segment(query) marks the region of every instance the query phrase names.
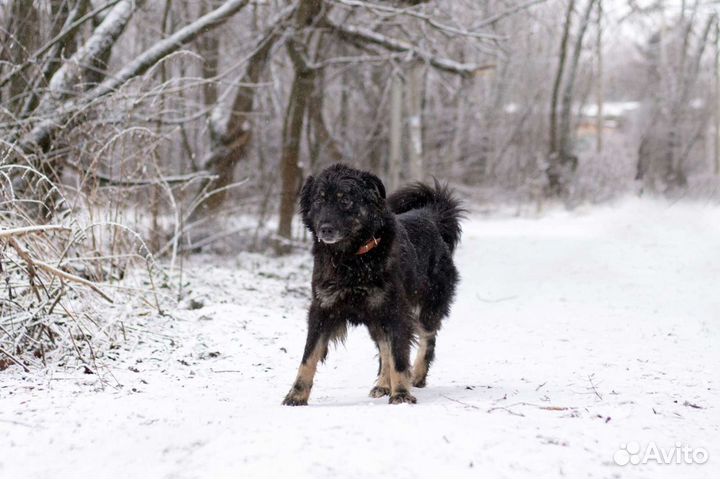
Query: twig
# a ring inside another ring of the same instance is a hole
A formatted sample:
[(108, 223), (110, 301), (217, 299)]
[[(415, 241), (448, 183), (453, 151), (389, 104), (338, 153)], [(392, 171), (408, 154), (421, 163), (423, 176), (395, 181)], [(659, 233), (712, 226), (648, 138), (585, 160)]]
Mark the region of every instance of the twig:
[(461, 401), (450, 397), (445, 395), (441, 395), (442, 397), (452, 401), (474, 409), (481, 409), (478, 406)]
[(507, 412), (512, 415), (523, 417), (525, 417), (525, 415), (524, 414), (513, 411), (507, 407), (500, 406), (496, 406), (491, 408), (487, 410), (488, 414), (496, 410), (503, 410)]
[[(373, 10), (382, 11), (398, 15), (404, 15), (416, 18), (422, 20), (438, 30), (455, 35), (485, 39), (499, 39), (498, 35), (485, 32), (471, 31), (464, 29), (441, 23), (429, 15), (408, 8), (402, 9), (384, 5), (374, 4), (356, 0), (334, 0), (338, 3), (351, 7), (364, 7)], [(533, 0), (534, 4), (544, 0)]]
[(21, 367), (22, 367), (25, 372), (30, 372), (30, 369), (16, 358), (15, 356), (11, 354), (1, 347), (0, 348), (0, 353), (1, 353), (8, 357), (12, 362)]
[(7, 229), (0, 229), (0, 238), (8, 236), (19, 236), (30, 233), (35, 232), (39, 232), (51, 230), (59, 230), (70, 231), (71, 228), (61, 225), (40, 225), (36, 226), (32, 226), (15, 228)]
[(477, 74), (485, 70), (494, 69), (496, 65), (492, 64), (483, 65), (462, 63), (435, 55), (428, 51), (422, 50), (411, 43), (407, 41), (389, 37), (385, 35), (369, 29), (357, 26), (334, 23), (330, 20), (326, 20), (327, 26), (338, 34), (341, 38), (351, 40), (360, 40), (378, 45), (388, 50), (398, 52), (406, 52), (412, 57), (419, 59), (428, 63), (437, 69), (464, 76), (468, 76)]
[(597, 397), (601, 400), (603, 399), (603, 398), (598, 391), (592, 379), (592, 375), (588, 375), (588, 380), (591, 386), (592, 390)]
[(16, 250), (18, 254), (29, 266), (33, 266), (41, 269), (51, 274), (69, 281), (81, 284), (88, 287), (97, 293), (109, 302), (113, 303), (112, 299), (103, 292), (97, 285), (90, 281), (59, 269), (53, 266), (35, 259), (31, 256), (29, 252), (17, 243), (12, 236), (9, 240), (9, 244)]

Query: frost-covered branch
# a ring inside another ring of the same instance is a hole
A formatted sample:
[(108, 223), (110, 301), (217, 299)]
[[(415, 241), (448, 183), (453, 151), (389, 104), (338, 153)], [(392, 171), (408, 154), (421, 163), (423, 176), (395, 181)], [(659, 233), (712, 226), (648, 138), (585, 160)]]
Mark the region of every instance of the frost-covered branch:
[(81, 3), (75, 5), (69, 15), (66, 23), (61, 31), (33, 54), (24, 62), (15, 66), (8, 72), (0, 78), (0, 88), (2, 87), (13, 78), (24, 71), (29, 67), (39, 61), (39, 59), (49, 51), (64, 42), (76, 32), (87, 21), (97, 16), (106, 10), (118, 4), (122, 0), (115, 0), (106, 4), (100, 6), (79, 18), (75, 18), (80, 14), (81, 8)]
[(84, 45), (57, 70), (50, 79), (47, 90), (40, 100), (38, 111), (42, 113), (47, 112), (55, 106), (71, 90), (81, 75), (92, 62), (100, 57), (112, 47), (127, 25), (137, 7), (137, 2), (133, 0), (121, 0), (108, 13), (102, 22), (93, 32)]
[(248, 4), (250, 0), (228, 0), (221, 6), (174, 33), (167, 38), (159, 42), (141, 54), (110, 78), (97, 87), (93, 97), (102, 96), (115, 90), (132, 78), (141, 75), (162, 59), (177, 50), (182, 46), (192, 41), (199, 36), (221, 25)]
[[(400, 8), (357, 0), (332, 0), (336, 3), (349, 7), (362, 7), (374, 11), (388, 13), (395, 15), (403, 15), (421, 20), (439, 31), (453, 35), (484, 39), (499, 39), (498, 35), (457, 27), (440, 22), (432, 16), (410, 8)], [(532, 4), (541, 2), (546, 0), (533, 0)]]
[(475, 74), (481, 71), (494, 68), (494, 65), (483, 65), (464, 63), (442, 57), (420, 48), (407, 41), (393, 38), (366, 28), (336, 23), (329, 19), (326, 20), (327, 26), (337, 33), (341, 38), (353, 41), (357, 41), (376, 44), (388, 50), (398, 52), (405, 52), (417, 59), (428, 63), (437, 69), (451, 73), (467, 76)]
[[(113, 92), (133, 78), (143, 74), (155, 64), (184, 45), (201, 35), (219, 26), (248, 4), (248, 0), (228, 0), (221, 6), (196, 20), (148, 49), (122, 68), (119, 72), (105, 80), (98, 86), (77, 98), (67, 101), (33, 127), (30, 132), (23, 136), (19, 144), (24, 151), (32, 151), (37, 145), (44, 146), (54, 134), (69, 117), (79, 110), (83, 109), (99, 98)], [(123, 7), (130, 7), (135, 3), (130, 0), (118, 4), (109, 14), (98, 29), (112, 20), (112, 24), (117, 28), (123, 13), (127, 13)], [(107, 34), (104, 38), (116, 31), (108, 26), (103, 31)], [(102, 43), (102, 38), (97, 38), (98, 43)], [(96, 46), (91, 50), (96, 52)], [(57, 84), (62, 80), (58, 79)]]

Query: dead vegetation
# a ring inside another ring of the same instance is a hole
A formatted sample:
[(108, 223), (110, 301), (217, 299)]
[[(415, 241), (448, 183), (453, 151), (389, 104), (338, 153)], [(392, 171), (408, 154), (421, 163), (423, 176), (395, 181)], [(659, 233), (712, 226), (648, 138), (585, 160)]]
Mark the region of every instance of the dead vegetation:
[[(86, 194), (78, 193), (70, 197), (43, 174), (33, 168), (4, 162), (0, 166), (0, 277), (2, 292), (0, 299), (0, 370), (15, 363), (27, 371), (50, 361), (57, 362), (78, 361), (89, 373), (97, 369), (97, 349), (106, 347), (124, 332), (121, 316), (113, 317), (113, 307), (131, 300), (126, 291), (134, 284), (133, 302), (143, 302), (159, 311), (160, 303), (155, 282), (158, 272), (153, 258), (144, 242), (136, 233), (119, 223), (100, 219), (100, 208), (77, 209), (77, 202), (87, 201)], [(141, 281), (127, 281), (127, 276), (133, 276)]]

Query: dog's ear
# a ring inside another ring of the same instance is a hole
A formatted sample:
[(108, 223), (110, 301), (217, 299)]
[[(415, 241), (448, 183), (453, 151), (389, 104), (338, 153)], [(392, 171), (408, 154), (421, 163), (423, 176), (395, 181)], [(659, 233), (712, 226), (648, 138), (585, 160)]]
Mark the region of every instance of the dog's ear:
[(365, 172), (363, 175), (363, 180), (367, 185), (368, 187), (373, 189), (376, 193), (379, 198), (383, 200), (386, 198), (386, 193), (385, 188), (382, 182), (378, 177), (373, 174)]
[(300, 194), (300, 214), (304, 217), (308, 214), (311, 207), (312, 201), (312, 189), (314, 182), (314, 176), (308, 176), (305, 181), (302, 187)]

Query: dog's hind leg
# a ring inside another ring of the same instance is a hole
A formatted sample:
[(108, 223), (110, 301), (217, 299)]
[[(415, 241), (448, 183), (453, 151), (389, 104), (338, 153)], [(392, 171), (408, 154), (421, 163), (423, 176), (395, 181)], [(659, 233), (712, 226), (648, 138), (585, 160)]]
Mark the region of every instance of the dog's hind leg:
[(434, 358), (435, 354), (436, 332), (427, 332), (421, 326), (419, 333), (419, 344), (416, 358), (414, 363), (413, 372), (413, 386), (415, 387), (422, 388), (426, 386), (426, 380), (430, 365)]
[(458, 278), (458, 274), (450, 257), (445, 260), (438, 261), (433, 269), (430, 282), (430, 292), (425, 298), (421, 307), (416, 328), (419, 336), (419, 345), (413, 369), (413, 386), (421, 388), (426, 386), (429, 369), (435, 357), (435, 351), (437, 331), (441, 328), (442, 319), (448, 316)]
[(329, 336), (319, 328), (319, 321), (315, 320), (313, 308), (311, 307), (307, 338), (303, 356), (300, 364), (295, 382), (286, 396), (282, 404), (291, 406), (306, 405), (312, 388), (318, 362), (324, 360), (327, 354), (329, 340)]

